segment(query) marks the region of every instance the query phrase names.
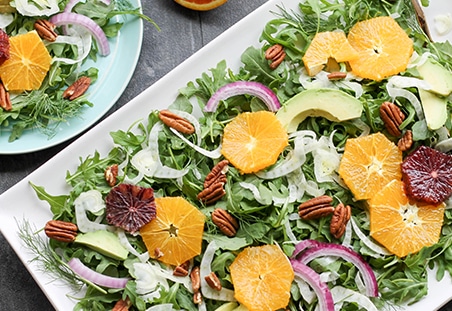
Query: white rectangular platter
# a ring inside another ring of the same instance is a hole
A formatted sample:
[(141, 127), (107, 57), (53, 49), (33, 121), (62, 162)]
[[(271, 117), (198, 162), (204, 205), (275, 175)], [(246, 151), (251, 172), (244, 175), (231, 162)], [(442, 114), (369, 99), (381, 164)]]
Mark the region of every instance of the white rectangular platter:
[[(259, 46), (258, 40), (265, 23), (276, 16), (272, 13), (280, 11), (278, 6), (283, 6), (286, 10), (297, 9), (299, 0), (271, 0), (262, 6), (222, 34), (119, 110), (77, 140), (35, 171), (0, 196), (0, 227), (1, 231), (25, 265), (37, 283), (57, 310), (71, 310), (76, 303), (66, 296), (71, 293), (68, 287), (58, 282), (49, 282), (49, 278), (38, 270), (35, 264), (29, 262), (32, 256), (22, 245), (17, 233), (17, 222), (27, 219), (38, 228), (42, 228), (52, 215), (46, 203), (39, 201), (29, 184), (30, 180), (37, 185), (45, 187), (48, 192), (55, 195), (63, 194), (69, 191), (64, 181), (67, 170), (74, 172), (79, 163), (80, 157), (84, 158), (98, 150), (103, 156), (114, 146), (108, 133), (121, 129), (126, 130), (134, 122), (146, 117), (151, 110), (163, 109), (173, 102), (176, 97), (179, 88), (186, 86), (187, 82), (192, 81), (211, 68), (215, 67), (220, 60), (226, 60), (228, 67), (235, 69), (240, 66), (240, 54), (251, 45)], [(436, 310), (452, 298), (452, 283), (449, 277), (444, 278), (441, 282), (436, 282), (430, 272), (429, 289), (429, 295), (420, 302), (405, 308), (405, 310), (414, 311)], [(439, 0), (430, 0), (442, 2), (442, 10), (452, 11), (452, 2)]]

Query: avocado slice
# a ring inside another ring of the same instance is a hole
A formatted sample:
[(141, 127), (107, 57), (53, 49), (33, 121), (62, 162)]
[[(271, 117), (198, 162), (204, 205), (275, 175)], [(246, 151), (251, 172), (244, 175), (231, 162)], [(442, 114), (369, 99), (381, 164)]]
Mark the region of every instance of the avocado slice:
[(436, 130), (442, 127), (446, 122), (448, 113), (447, 110), (447, 99), (439, 96), (432, 92), (419, 89), (419, 95), (425, 118), (428, 128), (432, 130)]
[(215, 311), (235, 311), (237, 309), (238, 305), (238, 303), (236, 302), (228, 302), (215, 309)]
[(431, 88), (429, 91), (436, 93), (442, 96), (449, 96), (452, 92), (452, 73), (445, 68), (438, 62), (431, 58), (427, 58), (427, 60), (421, 65), (417, 67), (419, 73), (421, 78), (429, 84)]
[(308, 117), (323, 117), (331, 121), (339, 122), (361, 117), (363, 109), (363, 105), (358, 99), (340, 90), (323, 88), (305, 90), (299, 93), (290, 99), (277, 111), (276, 116), (289, 133), (296, 131), (299, 124)]
[(89, 232), (82, 234), (78, 234), (74, 242), (84, 245), (104, 255), (114, 259), (121, 260), (125, 260), (128, 255), (128, 251), (121, 244), (117, 235), (111, 232), (103, 230), (99, 230), (97, 231)]

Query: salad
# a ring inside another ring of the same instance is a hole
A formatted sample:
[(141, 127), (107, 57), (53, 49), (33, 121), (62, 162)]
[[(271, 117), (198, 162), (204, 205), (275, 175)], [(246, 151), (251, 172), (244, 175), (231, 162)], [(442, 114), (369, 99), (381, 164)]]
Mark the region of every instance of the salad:
[[(2, 3), (0, 19), (0, 27), (5, 31), (2, 43), (2, 61), (1, 72), (3, 95), (5, 91), (9, 98), (3, 97), (0, 112), (0, 125), (2, 129), (10, 131), (9, 142), (19, 139), (25, 130), (35, 129), (50, 138), (54, 136), (60, 124), (74, 117), (80, 116), (84, 109), (94, 105), (88, 99), (87, 93), (81, 91), (71, 98), (63, 92), (83, 76), (90, 81), (83, 83), (89, 86), (96, 82), (99, 72), (95, 65), (88, 65), (89, 61), (95, 64), (99, 57), (107, 57), (110, 52), (108, 38), (116, 37), (123, 24), (127, 22), (127, 15), (137, 16), (151, 22), (150, 18), (142, 14), (139, 8), (135, 8), (127, 1), (70, 1), (66, 0), (36, 1), (21, 0)], [(23, 34), (39, 35), (42, 47), (40, 52), (22, 36)], [(14, 81), (16, 71), (22, 72), (24, 78), (21, 85)], [(23, 57), (34, 65), (28, 67), (16, 59)], [(29, 84), (25, 82), (35, 76), (37, 82)], [(28, 55), (22, 55), (32, 48), (34, 53)], [(22, 43), (24, 50), (19, 49)]]
[[(359, 194), (347, 180), (344, 165), (353, 142), (360, 144), (370, 138), (396, 155), (396, 167), (405, 166), (404, 175), (410, 177), (406, 162), (425, 149), (448, 161), (450, 112), (439, 129), (427, 124), (424, 108), (418, 105), (420, 89), (424, 90), (418, 69), (433, 59), (441, 72), (450, 72), (450, 43), (431, 43), (420, 27), (412, 7), (405, 2), (351, 1), (336, 3), (302, 2), (298, 11), (289, 12), (282, 8), (263, 30), (260, 47), (250, 46), (241, 56), (243, 66), (234, 73), (224, 61), (184, 87), (167, 110), (151, 111), (145, 121), (138, 121), (126, 129), (110, 133), (114, 146), (106, 156), (95, 153), (82, 160), (77, 171), (67, 173), (66, 181), (72, 190), (64, 195), (49, 194), (42, 186), (32, 184), (39, 198), (48, 202), (54, 217), (44, 228), (47, 237), (39, 234), (25, 222), (20, 225), (20, 235), (47, 271), (85, 290), (83, 296), (76, 298), (76, 310), (107, 310), (121, 306), (134, 310), (174, 309), (195, 310), (253, 310), (257, 307), (247, 299), (256, 288), (252, 284), (263, 284), (267, 276), (272, 280), (270, 290), (282, 295), (257, 295), (275, 309), (306, 310), (322, 309), (374, 310), (417, 302), (427, 294), (427, 269), (435, 266), (438, 280), (450, 271), (450, 212), (445, 202), (450, 194), (429, 196), (429, 203), (408, 204), (405, 215), (413, 228), (424, 222), (421, 214), (441, 216), (434, 240), (405, 253), (405, 246), (416, 240), (414, 235), (396, 248), (379, 238), (372, 212), (379, 209), (377, 202), (391, 197), (387, 191), (401, 195), (402, 172), (398, 171), (376, 194)], [(338, 62), (331, 72), (323, 64), (318, 72), (312, 67), (306, 67), (316, 34), (337, 32), (354, 33), (356, 24), (390, 16), (413, 42), (405, 70), (379, 78), (363, 78), (352, 73), (354, 59)], [(289, 110), (292, 102), (307, 93), (341, 94), (339, 98), (353, 107), (361, 107), (360, 116), (350, 118), (322, 113), (299, 120), (289, 134), (282, 113)], [(225, 147), (241, 148), (247, 136), (242, 124), (270, 124), (275, 126), (259, 128), (267, 135), (255, 139), (257, 145), (270, 136), (272, 141), (259, 151), (277, 152), (276, 162), (258, 168), (249, 160), (254, 144), (245, 146), (250, 152), (239, 152), (243, 159), (237, 160)], [(395, 127), (387, 125), (379, 108), (389, 106), (391, 111), (401, 110), (405, 118)], [(316, 206), (315, 212), (326, 211), (322, 217), (305, 219), (310, 206)], [(264, 58), (276, 45), (283, 58)], [(411, 144), (396, 145), (409, 129)], [(414, 183), (407, 183), (412, 195), (420, 194)], [(169, 238), (183, 251), (176, 251), (166, 242)], [(355, 162), (371, 150), (361, 148)], [(238, 142), (229, 134), (238, 129)], [(436, 163), (421, 163), (430, 168)], [(216, 188), (209, 188), (211, 179)], [(327, 77), (335, 72), (334, 80)]]

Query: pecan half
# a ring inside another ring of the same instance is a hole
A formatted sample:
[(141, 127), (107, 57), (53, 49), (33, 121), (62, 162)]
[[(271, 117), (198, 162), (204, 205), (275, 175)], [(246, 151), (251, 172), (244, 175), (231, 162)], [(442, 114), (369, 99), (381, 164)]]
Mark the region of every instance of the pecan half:
[(284, 59), (286, 55), (282, 45), (278, 44), (275, 44), (266, 50), (265, 55), (266, 59), (271, 61), (269, 65), (270, 69), (275, 69), (281, 64)]
[(105, 179), (109, 186), (114, 187), (117, 181), (118, 171), (118, 165), (116, 164), (114, 164), (110, 166), (105, 170), (104, 175)]
[(189, 135), (190, 134), (194, 134), (195, 130), (194, 126), (186, 119), (168, 110), (161, 110), (158, 115), (160, 120), (166, 125), (176, 130), (181, 133)]
[(217, 201), (227, 193), (224, 189), (224, 186), (227, 180), (226, 175), (228, 168), (229, 161), (223, 160), (213, 167), (207, 176), (204, 182), (204, 189), (198, 194), (197, 198), (205, 204), (208, 205), (213, 203)]
[(3, 83), (0, 82), (0, 107), (2, 108), (6, 111), (8, 111), (12, 109), (12, 104), (11, 102), (9, 93), (4, 86)]
[(78, 228), (76, 224), (69, 222), (57, 220), (51, 220), (46, 223), (44, 228), (44, 232), (49, 238), (54, 239), (61, 242), (69, 243), (74, 241), (77, 235)]
[(216, 274), (212, 271), (211, 273), (206, 276), (205, 275), (205, 280), (208, 285), (213, 289), (220, 291), (222, 288), (221, 282), (220, 281)]
[(380, 106), (379, 113), (380, 111), (380, 116), (385, 125), (386, 128), (391, 135), (398, 137), (401, 135), (401, 131), (399, 128), (405, 118), (405, 116), (398, 106), (393, 103), (389, 102), (385, 102)]
[(335, 208), (330, 224), (330, 232), (334, 237), (338, 239), (345, 233), (346, 227), (347, 224), (351, 216), (351, 209), (349, 205), (345, 206), (342, 202)]
[(129, 298), (127, 298), (124, 300), (122, 299), (117, 301), (117, 302), (113, 308), (112, 311), (128, 311), (130, 307), (132, 304)]
[(226, 235), (230, 237), (231, 237), (235, 236), (239, 227), (239, 224), (236, 218), (230, 214), (230, 213), (223, 209), (219, 208), (216, 208), (212, 213), (212, 220), (217, 227)]
[(219, 182), (226, 183), (226, 174), (229, 168), (229, 161), (227, 160), (222, 160), (212, 168), (212, 169), (206, 177), (204, 183), (204, 188), (207, 188), (213, 184)]
[(195, 292), (199, 291), (201, 286), (200, 271), (200, 267), (198, 266), (194, 266), (191, 271), (190, 273), (190, 277), (192, 284), (192, 288), (194, 292)]
[(63, 93), (63, 98), (67, 99), (72, 101), (81, 96), (86, 92), (89, 87), (91, 83), (91, 79), (89, 77), (83, 76), (82, 76), (67, 88)]
[(318, 197), (313, 198), (299, 205), (298, 210), (299, 217), (303, 219), (308, 220), (324, 217), (334, 212), (334, 208), (331, 204), (333, 200), (329, 195), (323, 195)]
[(56, 39), (58, 35), (55, 33), (54, 28), (55, 30), (55, 25), (51, 22), (47, 20), (43, 19), (39, 19), (35, 21), (34, 26), (35, 29), (38, 34), (41, 38), (50, 42), (54, 42)]
[(410, 149), (413, 143), (413, 139), (412, 132), (411, 130), (407, 130), (399, 140), (397, 144), (398, 147), (402, 152), (407, 150)]
[(340, 80), (346, 78), (347, 74), (346, 72), (335, 71), (328, 74), (327, 77), (330, 80)]
[(173, 275), (176, 276), (187, 276), (189, 273), (188, 269), (189, 271), (190, 262), (188, 259), (187, 261), (175, 267), (173, 271)]

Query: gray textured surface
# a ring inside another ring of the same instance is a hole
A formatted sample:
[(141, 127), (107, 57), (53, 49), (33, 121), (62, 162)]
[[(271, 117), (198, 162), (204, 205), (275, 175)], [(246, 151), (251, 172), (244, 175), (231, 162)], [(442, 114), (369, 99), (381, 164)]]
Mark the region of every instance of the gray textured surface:
[[(136, 71), (129, 85), (110, 113), (126, 103), (167, 73), (207, 43), (266, 1), (267, 0), (231, 0), (221, 7), (207, 12), (195, 12), (181, 7), (171, 0), (142, 0), (144, 13), (154, 19), (161, 28), (160, 32), (156, 31), (154, 27), (149, 24), (145, 25), (142, 51)], [(1, 234), (0, 235), (0, 311), (9, 311), (16, 310), (27, 311), (32, 310), (36, 311), (53, 310), (53, 308)], [(23, 155), (4, 156), (0, 154), (0, 194), (5, 191), (64, 148), (70, 141), (66, 143), (46, 150)], [(452, 306), (441, 311), (452, 310)]]

